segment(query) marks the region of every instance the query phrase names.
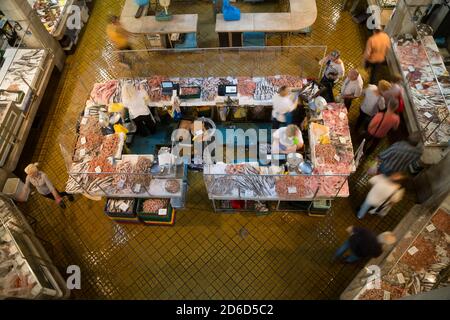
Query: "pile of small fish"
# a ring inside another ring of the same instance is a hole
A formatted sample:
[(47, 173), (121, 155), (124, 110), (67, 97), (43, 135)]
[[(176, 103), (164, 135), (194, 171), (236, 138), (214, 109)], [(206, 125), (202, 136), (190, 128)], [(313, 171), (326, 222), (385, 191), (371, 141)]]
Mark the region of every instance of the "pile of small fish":
[(115, 134), (111, 134), (104, 137), (100, 152), (100, 157), (105, 158), (107, 158), (113, 156), (113, 157), (117, 154), (119, 146), (120, 140), (120, 139), (119, 135)]
[(116, 167), (116, 173), (122, 173), (120, 174), (116, 174), (114, 177), (114, 183), (117, 187), (119, 189), (126, 188), (130, 188), (131, 186), (130, 179), (130, 175), (128, 174), (131, 174), (133, 170), (133, 166), (131, 162), (129, 161), (121, 161)]
[(251, 77), (239, 77), (238, 80), (238, 92), (240, 96), (244, 96), (251, 97), (253, 96), (256, 89), (256, 84)]
[(201, 97), (203, 101), (214, 101), (218, 93), (218, 88), (220, 80), (219, 78), (213, 77), (208, 77), (203, 80)]
[(168, 78), (161, 76), (156, 75), (151, 77), (147, 78), (147, 80), (149, 88), (148, 94), (151, 102), (158, 102), (166, 98), (167, 97), (168, 99), (168, 96), (164, 96), (162, 95), (161, 86), (161, 82), (168, 80), (166, 79)]
[(282, 75), (280, 76), (272, 76), (267, 78), (270, 83), (274, 86), (278, 88), (283, 87), (281, 86), (286, 86), (290, 88), (302, 88), (303, 86), (303, 78), (297, 76), (287, 75)]
[(159, 213), (157, 212), (161, 209), (164, 209), (168, 207), (169, 201), (168, 199), (148, 199), (143, 202), (142, 211), (146, 213)]
[(109, 192), (113, 191), (112, 185), (113, 183), (113, 176), (109, 174), (103, 174), (103, 175), (88, 173), (90, 169), (90, 162), (81, 162), (77, 163), (73, 163), (70, 170), (69, 177), (68, 181), (66, 185), (66, 191), (69, 193), (82, 193), (86, 192), (99, 193)]
[[(104, 173), (114, 173), (115, 169), (108, 158), (102, 157), (95, 157), (88, 161), (88, 172), (94, 176), (98, 173), (103, 173), (101, 174), (102, 176), (106, 175)], [(99, 172), (95, 171), (99, 169), (100, 169)]]
[[(446, 144), (450, 138), (450, 122), (449, 111), (447, 106), (450, 102), (450, 78), (438, 50), (432, 37), (424, 37), (422, 41), (414, 39), (399, 38), (395, 44), (394, 49), (398, 57), (401, 68), (408, 82), (413, 101), (413, 106), (417, 119), (426, 139), (425, 144)], [(430, 58), (432, 63), (428, 63)]]
[(383, 281), (381, 281), (381, 289), (372, 289), (366, 290), (360, 297), (359, 295), (359, 300), (383, 300), (385, 295), (385, 291), (390, 293), (390, 300), (392, 300), (399, 299), (405, 295), (405, 290), (402, 288), (392, 285), (389, 284)]
[(295, 198), (312, 198), (318, 189), (319, 187), (319, 182), (316, 176), (305, 176), (299, 175), (297, 176), (291, 175), (288, 176), (278, 177), (275, 186), (276, 192), (280, 198), (286, 198), (290, 199)]
[[(108, 199), (108, 201), (106, 207), (107, 211), (111, 213), (133, 213), (133, 209), (135, 204), (135, 199)], [(123, 208), (127, 208), (124, 211)]]
[(174, 179), (170, 179), (166, 181), (165, 186), (165, 190), (170, 193), (176, 193), (180, 191), (181, 186), (179, 181)]
[(129, 178), (130, 184), (134, 186), (134, 185), (139, 184), (142, 186), (149, 186), (151, 181), (152, 177), (149, 171), (152, 165), (152, 164), (151, 160), (145, 157), (139, 156), (137, 161), (133, 169), (133, 174), (129, 176)]
[(254, 196), (269, 197), (274, 195), (275, 177), (266, 175), (260, 175), (258, 168), (248, 164), (227, 165), (225, 172), (232, 175), (232, 178), (237, 188), (238, 188), (243, 192), (252, 192)]
[(231, 175), (226, 175), (221, 176), (215, 175), (204, 175), (204, 179), (207, 190), (209, 194), (217, 196), (229, 196), (235, 193), (237, 194), (237, 187)]
[[(0, 84), (0, 89), (5, 90), (10, 89), (14, 89), (18, 91), (29, 92), (31, 86), (34, 84), (39, 71), (39, 66), (45, 55), (45, 50), (35, 49), (23, 49), (9, 48), (5, 50), (5, 57), (12, 54), (14, 58), (10, 64), (6, 73)], [(8, 95), (3, 94), (2, 99), (8, 100)], [(19, 108), (21, 106), (16, 103)]]
[(266, 79), (268, 78), (253, 78), (256, 83), (256, 88), (253, 96), (255, 100), (259, 100), (264, 101), (271, 100), (274, 95), (278, 92), (278, 88), (272, 84)]

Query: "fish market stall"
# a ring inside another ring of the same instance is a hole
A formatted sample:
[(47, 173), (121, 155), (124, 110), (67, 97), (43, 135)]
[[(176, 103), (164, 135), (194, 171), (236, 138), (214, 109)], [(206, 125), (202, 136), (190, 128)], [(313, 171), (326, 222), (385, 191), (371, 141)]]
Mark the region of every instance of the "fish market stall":
[(436, 147), (447, 146), (450, 139), (450, 119), (449, 115), (450, 93), (450, 77), (438, 48), (432, 36), (432, 30), (429, 26), (416, 23), (412, 13), (413, 8), (408, 7), (395, 14), (388, 28), (392, 41), (393, 49), (388, 57), (388, 62), (391, 68), (403, 76), (405, 85), (405, 117), (409, 131), (421, 131), (425, 147)]
[[(367, 266), (376, 265), (380, 267), (379, 275), (370, 275), (366, 268), (355, 278), (341, 295), (341, 299), (350, 300), (393, 300), (405, 298), (437, 289), (450, 286), (450, 246), (449, 242), (450, 228), (450, 214), (447, 200), (435, 212), (425, 208), (414, 208), (402, 220), (394, 232), (399, 240), (386, 256), (370, 261)], [(368, 276), (371, 276), (373, 286), (366, 286)], [(379, 286), (373, 285), (379, 280)]]
[(216, 163), (205, 166), (204, 173), (204, 180), (209, 197), (216, 211), (227, 211), (234, 208), (229, 206), (241, 200), (243, 210), (249, 210), (250, 206), (259, 210), (255, 204), (268, 201), (275, 202), (275, 210), (283, 210), (283, 202), (304, 202), (314, 205), (314, 201), (330, 205), (330, 201), (335, 198), (349, 196), (348, 176), (355, 171), (354, 159), (346, 108), (341, 104), (330, 104), (321, 113), (321, 120), (315, 120), (309, 124), (309, 142), (304, 156), (314, 169), (308, 173), (300, 164), (295, 168), (288, 164), (284, 165), (262, 165), (262, 158), (257, 162), (250, 162), (235, 164)]
[(51, 261), (45, 250), (27, 222), (23, 215), (14, 204), (12, 200), (2, 194), (0, 197), (0, 299), (64, 299), (69, 297), (70, 292), (67, 288), (66, 282)]
[(66, 23), (70, 13), (70, 8), (74, 2), (74, 0), (28, 0), (28, 2), (35, 11), (48, 32), (58, 40), (62, 38), (66, 29)]
[(20, 41), (17, 47), (9, 47), (5, 49), (4, 60), (0, 68), (0, 116), (1, 120), (0, 125), (2, 147), (0, 157), (0, 171), (3, 173), (11, 172), (15, 169), (42, 98), (45, 91), (53, 69), (55, 59), (50, 49), (44, 47), (44, 45), (40, 48), (25, 48), (24, 45), (28, 33), (26, 31), (24, 36)]
[[(176, 90), (177, 94), (181, 100), (180, 107), (205, 106), (214, 106), (225, 103), (227, 97), (231, 98), (234, 104), (244, 106), (272, 106), (272, 96), (277, 93), (278, 89), (283, 85), (298, 90), (302, 89), (308, 82), (306, 78), (290, 75), (278, 75), (266, 77), (218, 77), (196, 78), (167, 77), (157, 75), (147, 78), (121, 79), (108, 81), (104, 83), (95, 83), (88, 104), (105, 104), (123, 101), (123, 95), (128, 85), (132, 85), (136, 88), (127, 95), (138, 96), (140, 91), (144, 92), (148, 97), (147, 105), (151, 107), (164, 107), (170, 105), (170, 99), (172, 95), (172, 90)], [(226, 92), (227, 88), (234, 91)]]

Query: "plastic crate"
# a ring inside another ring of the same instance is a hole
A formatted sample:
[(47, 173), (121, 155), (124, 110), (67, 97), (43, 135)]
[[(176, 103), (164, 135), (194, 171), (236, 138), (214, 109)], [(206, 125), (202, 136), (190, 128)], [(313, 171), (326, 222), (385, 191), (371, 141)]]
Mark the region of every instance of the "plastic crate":
[(168, 203), (167, 202), (167, 207), (164, 209), (167, 209), (167, 214), (165, 215), (159, 215), (158, 212), (144, 212), (142, 208), (143, 204), (146, 199), (139, 199), (137, 205), (137, 210), (136, 208), (137, 216), (144, 222), (152, 221), (157, 222), (167, 222), (171, 220), (171, 216), (173, 209), (171, 206), (170, 201), (171, 200), (167, 199)]
[(104, 211), (107, 216), (111, 218), (132, 219), (136, 220), (137, 216), (136, 213), (136, 209), (138, 201), (135, 200), (137, 199), (131, 198), (123, 198), (123, 200), (133, 200), (133, 206), (126, 212), (109, 212), (107, 208), (108, 208), (108, 203), (113, 200), (119, 200), (116, 198), (107, 198), (105, 205)]

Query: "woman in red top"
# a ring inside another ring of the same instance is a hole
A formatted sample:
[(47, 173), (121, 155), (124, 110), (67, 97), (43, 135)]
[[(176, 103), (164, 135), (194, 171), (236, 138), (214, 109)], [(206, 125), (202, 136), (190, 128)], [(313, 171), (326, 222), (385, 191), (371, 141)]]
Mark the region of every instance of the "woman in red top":
[(370, 123), (368, 127), (368, 133), (366, 138), (365, 151), (366, 154), (370, 154), (377, 146), (381, 140), (383, 138), (387, 136), (388, 132), (392, 129), (396, 130), (400, 123), (400, 117), (396, 113), (398, 106), (398, 100), (394, 99), (390, 99), (388, 102), (388, 107), (386, 113), (378, 112), (373, 118)]

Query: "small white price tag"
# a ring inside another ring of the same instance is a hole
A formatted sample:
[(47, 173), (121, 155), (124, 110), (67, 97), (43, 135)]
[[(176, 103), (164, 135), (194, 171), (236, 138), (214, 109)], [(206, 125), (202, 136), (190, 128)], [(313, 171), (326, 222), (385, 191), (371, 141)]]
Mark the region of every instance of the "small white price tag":
[(86, 150), (84, 149), (80, 149), (79, 152), (80, 157), (84, 157), (86, 153)]
[(102, 171), (101, 172), (101, 168), (102, 167), (98, 166), (95, 168), (95, 172), (97, 173), (101, 173)]
[(339, 139), (340, 143), (345, 144), (347, 141), (345, 137), (339, 137)]
[(424, 106), (428, 104), (429, 103), (425, 100), (419, 100), (420, 105)]
[(433, 225), (435, 224), (431, 224), (426, 227), (426, 228), (428, 232), (431, 232), (435, 230), (437, 228)]
[(81, 121), (81, 125), (86, 125), (87, 124), (87, 120), (89, 120), (85, 117), (83, 117)]
[(297, 188), (295, 187), (288, 187), (288, 192), (289, 194), (293, 194), (297, 193)]
[(203, 133), (203, 131), (201, 130), (197, 130), (196, 132), (195, 130), (195, 135), (202, 135)]
[(390, 300), (390, 292), (385, 290), (384, 291), (383, 296), (383, 300)]
[(423, 84), (418, 83), (420, 84), (417, 84), (415, 85), (416, 89), (421, 90), (423, 90), (424, 89), (422, 85)]
[(334, 156), (334, 159), (338, 162), (340, 162), (340, 158), (336, 153)]
[(434, 116), (428, 112), (426, 112), (425, 111), (424, 116), (428, 118), (432, 118)]
[(86, 142), (86, 138), (85, 137), (81, 137), (80, 142), (83, 146)]
[(407, 252), (411, 255), (412, 255), (416, 254), (419, 250), (414, 246), (410, 248)]
[(126, 180), (122, 179), (118, 181), (120, 182), (117, 183), (117, 187), (120, 189), (122, 189), (124, 186), (125, 181)]
[(159, 209), (158, 214), (160, 216), (168, 215), (167, 214), (167, 209), (163, 208), (165, 209)]
[(408, 69), (410, 72), (414, 72), (415, 70), (416, 69), (412, 66), (409, 66)]
[(129, 209), (129, 205), (125, 203), (121, 203), (119, 206), (120, 210), (124, 212), (128, 210)]
[(139, 193), (141, 189), (141, 184), (136, 184), (134, 188), (134, 192), (137, 193)]
[(114, 158), (111, 156), (107, 158), (108, 162), (112, 165), (114, 162)]
[(405, 279), (402, 273), (398, 273), (397, 276), (398, 281), (400, 284), (404, 284), (405, 283)]

